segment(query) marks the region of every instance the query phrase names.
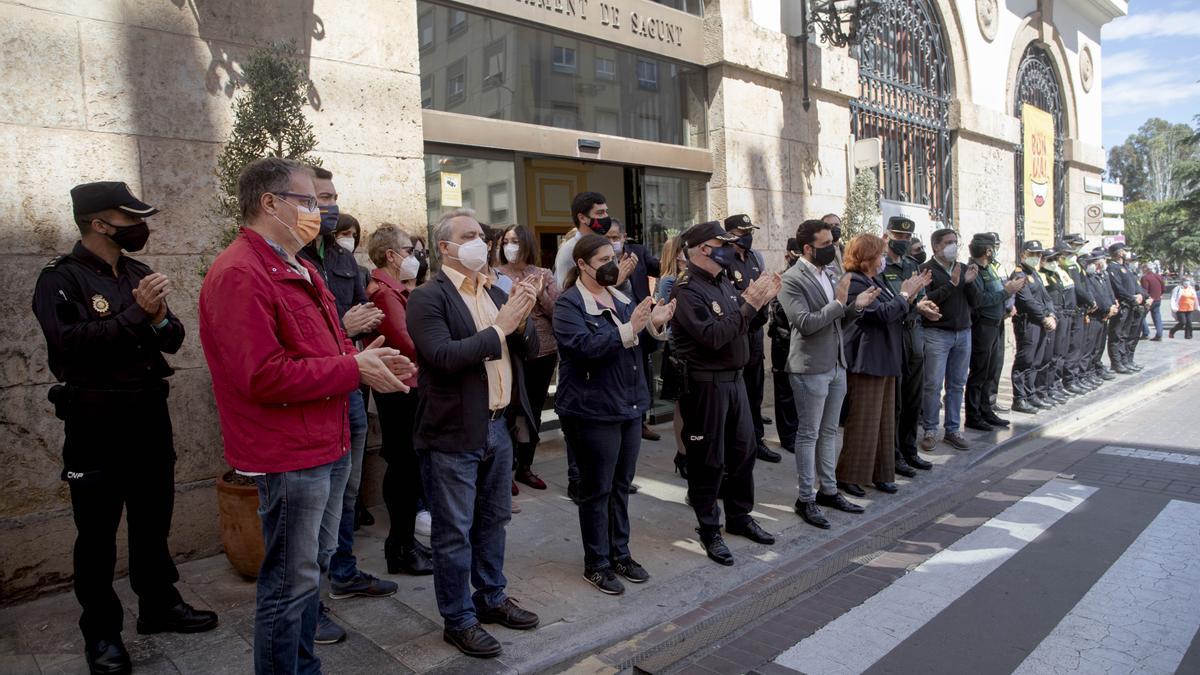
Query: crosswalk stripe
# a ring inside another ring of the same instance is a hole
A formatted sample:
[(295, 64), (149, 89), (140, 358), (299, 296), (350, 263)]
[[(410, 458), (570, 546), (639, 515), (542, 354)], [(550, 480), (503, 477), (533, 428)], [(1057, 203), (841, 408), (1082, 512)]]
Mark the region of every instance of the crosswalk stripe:
[(1054, 480), (1047, 483), (878, 593), (780, 655), (774, 662), (799, 671), (817, 673), (861, 673), (901, 643), (931, 619), (1092, 495), (1096, 488)]
[(1200, 504), (1172, 500), (1015, 671), (1017, 675), (1070, 672), (1174, 673), (1200, 627), (1200, 552)]

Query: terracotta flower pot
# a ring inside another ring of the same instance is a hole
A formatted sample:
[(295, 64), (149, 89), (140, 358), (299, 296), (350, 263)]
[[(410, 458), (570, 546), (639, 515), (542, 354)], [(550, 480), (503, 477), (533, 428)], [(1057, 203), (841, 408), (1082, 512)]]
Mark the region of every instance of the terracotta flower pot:
[(249, 579), (257, 578), (265, 553), (261, 522), (257, 512), (259, 504), (257, 489), (252, 482), (239, 476), (232, 471), (228, 471), (217, 479), (218, 502), (222, 544), (228, 560), (238, 573)]

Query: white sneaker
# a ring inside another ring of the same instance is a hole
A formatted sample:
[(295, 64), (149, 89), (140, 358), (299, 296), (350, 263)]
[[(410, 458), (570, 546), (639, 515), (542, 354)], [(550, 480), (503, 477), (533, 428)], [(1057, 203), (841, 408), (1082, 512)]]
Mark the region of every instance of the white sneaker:
[(431, 533), (431, 514), (426, 510), (420, 510), (416, 517), (415, 524), (415, 533), (422, 536), (428, 537)]

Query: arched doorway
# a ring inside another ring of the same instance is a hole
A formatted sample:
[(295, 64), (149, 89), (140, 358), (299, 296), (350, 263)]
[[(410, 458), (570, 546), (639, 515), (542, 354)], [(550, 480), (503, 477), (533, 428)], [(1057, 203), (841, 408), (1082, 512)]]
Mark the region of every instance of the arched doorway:
[[(1054, 188), (1054, 236), (1057, 240), (1064, 233), (1065, 217), (1065, 186), (1066, 176), (1063, 152), (1065, 133), (1064, 107), (1061, 87), (1051, 58), (1044, 46), (1032, 42), (1026, 49), (1017, 68), (1013, 115), (1022, 120), (1022, 106), (1028, 104), (1050, 114), (1054, 124), (1053, 184)], [(1025, 239), (1024, 166), (1024, 145), (1021, 141), (1014, 148), (1015, 159), (1016, 241), (1018, 248)], [(1048, 246), (1054, 242), (1042, 242)]]
[(882, 195), (885, 199), (923, 205), (929, 208), (931, 220), (949, 224), (953, 222), (952, 205), (951, 137), (949, 119), (953, 72), (939, 14), (929, 0), (882, 0), (869, 22), (861, 28), (861, 42), (852, 52), (859, 62), (860, 96), (850, 102), (852, 132), (856, 139), (881, 138), (882, 154), (879, 176)]

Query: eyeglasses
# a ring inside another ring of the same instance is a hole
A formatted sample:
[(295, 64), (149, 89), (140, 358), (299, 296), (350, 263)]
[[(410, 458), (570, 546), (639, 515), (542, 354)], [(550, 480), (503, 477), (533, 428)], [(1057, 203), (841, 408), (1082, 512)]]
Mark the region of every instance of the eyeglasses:
[(290, 197), (296, 199), (302, 207), (303, 206), (310, 211), (317, 208), (317, 199), (315, 196), (290, 192), (276, 192), (275, 195), (282, 197)]

